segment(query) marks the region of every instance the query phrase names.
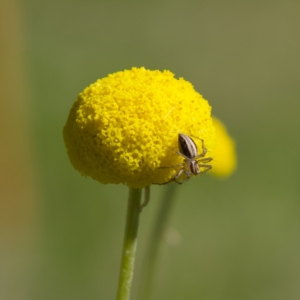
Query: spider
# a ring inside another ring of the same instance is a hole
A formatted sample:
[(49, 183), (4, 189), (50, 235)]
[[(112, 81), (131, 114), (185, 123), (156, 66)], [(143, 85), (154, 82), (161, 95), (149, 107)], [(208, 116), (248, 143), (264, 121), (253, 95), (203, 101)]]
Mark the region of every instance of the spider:
[[(174, 151), (178, 154), (184, 157), (184, 163), (168, 167), (160, 167), (163, 168), (170, 168), (181, 167), (181, 168), (175, 177), (168, 181), (162, 184), (166, 184), (172, 181), (174, 181), (179, 184), (182, 184), (189, 180), (192, 175), (197, 175), (201, 173), (204, 173), (211, 169), (212, 167), (208, 162), (212, 161), (213, 157), (205, 157), (207, 150), (204, 145), (204, 142), (201, 138), (202, 144), (202, 151), (199, 155), (197, 147), (195, 143), (192, 138), (185, 134), (180, 133), (178, 136), (178, 145), (179, 151)], [(179, 179), (184, 172), (185, 176), (185, 179), (181, 181)], [(200, 168), (205, 168), (202, 172)]]

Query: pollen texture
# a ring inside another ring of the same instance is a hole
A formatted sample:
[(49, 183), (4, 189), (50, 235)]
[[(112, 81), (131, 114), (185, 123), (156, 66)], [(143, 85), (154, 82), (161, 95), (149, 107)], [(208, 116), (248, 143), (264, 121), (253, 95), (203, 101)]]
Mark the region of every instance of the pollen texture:
[(117, 184), (122, 183), (132, 188), (142, 188), (155, 183), (162, 184), (168, 181), (178, 173), (180, 167), (171, 167), (182, 163), (184, 158), (178, 154), (178, 134), (183, 133), (193, 137), (200, 150), (202, 138), (204, 140), (205, 146), (208, 150), (207, 157), (211, 154), (215, 146), (215, 129), (212, 122), (211, 113), (211, 108), (206, 100), (194, 90), (192, 84), (181, 78), (174, 78), (174, 74), (169, 71), (148, 70), (144, 68), (134, 68), (112, 74), (98, 80), (85, 89), (78, 97), (70, 111), (63, 133), (68, 155), (73, 166), (84, 176), (89, 176), (98, 181), (105, 184), (112, 183)]

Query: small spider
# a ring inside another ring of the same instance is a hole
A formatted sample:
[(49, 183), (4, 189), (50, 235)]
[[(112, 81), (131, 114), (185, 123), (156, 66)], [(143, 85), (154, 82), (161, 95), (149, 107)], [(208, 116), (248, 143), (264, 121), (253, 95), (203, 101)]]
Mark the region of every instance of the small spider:
[[(162, 184), (166, 184), (172, 181), (174, 181), (179, 184), (182, 184), (189, 180), (192, 175), (197, 175), (201, 173), (204, 173), (211, 169), (212, 167), (208, 162), (212, 161), (212, 157), (205, 158), (207, 151), (204, 145), (204, 142), (201, 138), (202, 144), (202, 153), (198, 154), (198, 150), (196, 145), (192, 138), (185, 134), (178, 134), (178, 145), (179, 151), (175, 152), (183, 157), (184, 157), (184, 163), (168, 167), (160, 167), (163, 168), (170, 168), (181, 167), (181, 168), (175, 177), (168, 181)], [(185, 179), (181, 181), (179, 179), (184, 172), (185, 176)], [(204, 167), (204, 170), (199, 169)]]

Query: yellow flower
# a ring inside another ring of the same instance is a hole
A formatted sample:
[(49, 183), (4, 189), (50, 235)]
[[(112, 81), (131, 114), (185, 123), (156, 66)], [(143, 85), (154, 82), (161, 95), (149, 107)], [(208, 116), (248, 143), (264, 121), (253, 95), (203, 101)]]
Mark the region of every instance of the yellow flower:
[[(149, 186), (153, 183), (165, 183), (174, 177), (178, 172), (180, 168), (158, 168), (172, 166), (182, 163), (184, 158), (176, 153), (178, 149), (178, 133), (184, 133), (204, 140), (209, 156), (215, 147), (215, 131), (210, 114), (211, 108), (206, 100), (198, 93), (194, 89), (190, 83), (181, 78), (175, 79), (173, 74), (169, 71), (148, 70), (144, 68), (132, 68), (131, 70), (127, 70), (108, 75), (108, 77), (98, 80), (80, 93), (69, 114), (67, 122), (64, 128), (64, 139), (72, 165), (85, 176), (89, 176), (102, 183), (125, 184), (132, 188), (141, 188)], [(197, 145), (201, 150), (201, 140), (195, 139)]]
[(216, 131), (216, 147), (213, 152), (212, 157), (213, 157), (212, 166), (212, 170), (211, 174), (221, 177), (225, 177), (230, 175), (234, 172), (237, 163), (237, 159), (234, 140), (231, 138), (222, 122), (214, 117), (213, 118), (213, 123), (215, 127)]

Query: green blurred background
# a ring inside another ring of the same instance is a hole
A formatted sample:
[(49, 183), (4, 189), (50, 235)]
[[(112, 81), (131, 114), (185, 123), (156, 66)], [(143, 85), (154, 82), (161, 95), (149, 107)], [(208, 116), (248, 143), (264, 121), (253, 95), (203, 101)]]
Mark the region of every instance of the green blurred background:
[[(84, 178), (70, 166), (62, 138), (62, 130), (69, 111), (79, 92), (97, 79), (117, 71), (143, 65), (150, 69), (167, 69), (193, 83), (195, 87), (212, 105), (214, 114), (224, 122), (237, 144), (239, 165), (236, 173), (225, 181), (208, 175), (200, 176), (177, 188), (177, 194), (171, 216), (167, 238), (161, 248), (153, 295), (153, 299), (187, 300), (192, 299), (219, 300), (246, 299), (300, 299), (300, 190), (299, 186), (300, 170), (299, 142), (300, 114), (300, 2), (291, 0), (231, 1), (166, 1), (124, 1), (68, 0), (36, 1), (3, 0), (0, 7), (1, 31), (1, 142), (0, 257), (0, 298), (6, 300), (41, 299), (45, 300), (115, 299), (126, 210), (127, 188), (123, 186), (102, 185), (90, 179)], [(141, 216), (138, 252), (132, 299), (138, 299), (139, 280), (143, 272), (142, 261), (158, 206), (166, 187), (154, 186), (151, 201)]]

